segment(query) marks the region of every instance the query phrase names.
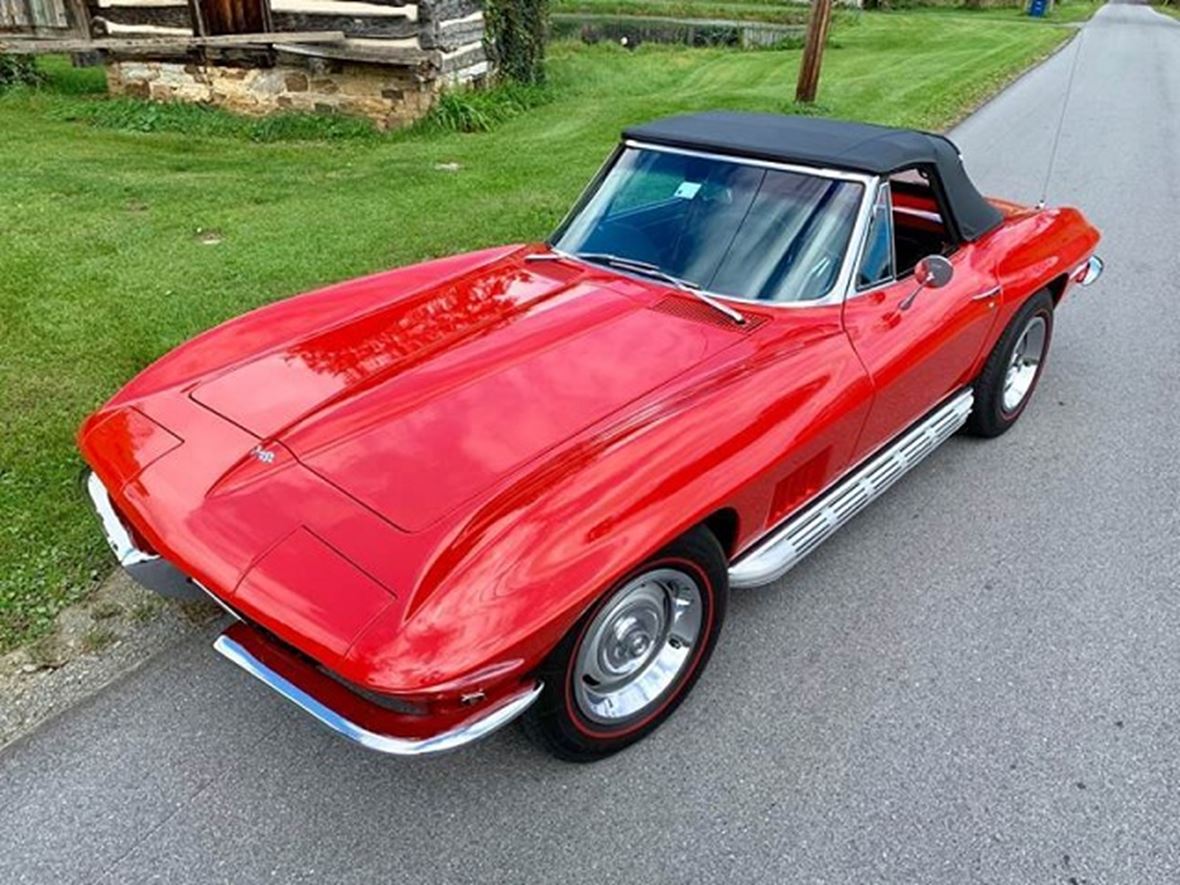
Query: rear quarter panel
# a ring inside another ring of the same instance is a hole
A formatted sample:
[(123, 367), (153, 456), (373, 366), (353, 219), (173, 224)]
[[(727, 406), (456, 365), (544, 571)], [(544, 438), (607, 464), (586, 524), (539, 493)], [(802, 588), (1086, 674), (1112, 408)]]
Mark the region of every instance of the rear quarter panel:
[(1093, 254), (1100, 239), (1099, 231), (1088, 222), (1079, 210), (1068, 207), (1039, 210), (1021, 210), (1006, 205), (1006, 220), (998, 230), (989, 235), (983, 246), (994, 256), (997, 277), (1002, 287), (999, 320), (993, 328), (991, 341), (985, 352), (990, 351), (1012, 317), (1030, 296), (1051, 285), (1058, 304), (1066, 296), (1074, 284), (1068, 275)]

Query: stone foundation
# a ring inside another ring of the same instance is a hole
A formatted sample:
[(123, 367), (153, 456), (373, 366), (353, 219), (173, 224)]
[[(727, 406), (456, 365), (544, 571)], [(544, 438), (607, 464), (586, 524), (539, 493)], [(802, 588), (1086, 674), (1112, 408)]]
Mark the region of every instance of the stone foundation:
[(443, 81), (423, 76), (413, 67), (315, 59), (304, 62), (281, 63), (270, 68), (158, 61), (111, 61), (107, 66), (108, 87), (112, 94), (162, 101), (180, 101), (209, 104), (239, 113), (262, 115), (285, 111), (336, 113), (368, 117), (382, 130), (406, 125), (422, 117), (432, 106)]

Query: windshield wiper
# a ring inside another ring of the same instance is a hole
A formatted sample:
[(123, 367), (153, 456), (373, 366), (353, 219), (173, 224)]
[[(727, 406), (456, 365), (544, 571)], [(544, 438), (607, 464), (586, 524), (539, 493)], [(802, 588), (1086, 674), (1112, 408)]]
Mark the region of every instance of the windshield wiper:
[(701, 290), (698, 284), (675, 276), (664, 271), (656, 265), (648, 262), (605, 253), (584, 253), (572, 253), (578, 259), (644, 274), (659, 279), (693, 295), (701, 301), (739, 324), (745, 324), (746, 317), (738, 311), (720, 302)]

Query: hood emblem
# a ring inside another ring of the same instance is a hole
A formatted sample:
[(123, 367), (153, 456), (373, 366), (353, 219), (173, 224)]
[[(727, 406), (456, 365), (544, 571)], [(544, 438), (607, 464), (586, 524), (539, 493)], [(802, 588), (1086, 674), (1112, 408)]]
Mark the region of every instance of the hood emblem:
[(274, 452), (265, 448), (260, 444), (254, 447), (248, 454), (264, 464), (271, 465), (275, 460), (276, 456)]

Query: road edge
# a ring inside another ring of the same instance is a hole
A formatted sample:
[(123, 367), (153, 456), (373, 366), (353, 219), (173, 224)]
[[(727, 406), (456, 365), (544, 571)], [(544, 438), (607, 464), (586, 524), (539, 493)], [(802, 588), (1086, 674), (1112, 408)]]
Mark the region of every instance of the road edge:
[(208, 630), (220, 619), (222, 612), (214, 605), (172, 603), (135, 584), (126, 574), (116, 568), (85, 601), (68, 607), (57, 615), (50, 633), (0, 656), (0, 752), (90, 698), (160, 654)]

